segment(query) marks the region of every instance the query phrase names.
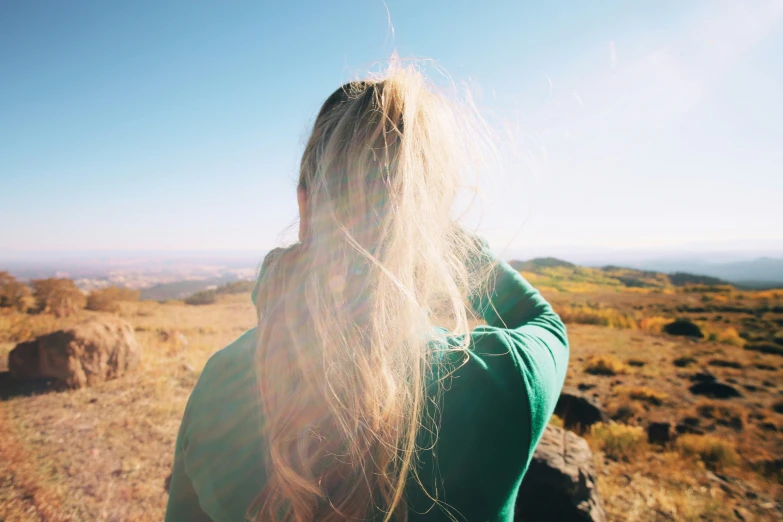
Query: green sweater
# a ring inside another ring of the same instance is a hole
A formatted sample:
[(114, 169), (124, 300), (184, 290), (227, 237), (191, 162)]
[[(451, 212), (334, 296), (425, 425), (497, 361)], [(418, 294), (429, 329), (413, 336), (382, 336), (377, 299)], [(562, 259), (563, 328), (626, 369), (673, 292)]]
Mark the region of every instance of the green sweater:
[[(507, 263), (499, 261), (493, 293), (474, 304), (488, 323), (473, 330), (468, 360), (455, 371), (440, 400), (441, 423), (435, 448), (421, 452), (418, 467), (421, 481), (442, 502), (457, 519), (471, 522), (512, 521), (517, 491), (536, 446), (553, 411), (565, 378), (569, 353), (565, 326), (544, 298)], [(166, 522), (189, 521), (238, 522), (245, 519), (246, 510), (266, 482), (254, 361), (257, 332), (253, 328), (209, 359), (188, 402), (177, 439)], [(444, 522), (452, 519), (426, 497), (416, 484), (406, 487), (410, 521)]]

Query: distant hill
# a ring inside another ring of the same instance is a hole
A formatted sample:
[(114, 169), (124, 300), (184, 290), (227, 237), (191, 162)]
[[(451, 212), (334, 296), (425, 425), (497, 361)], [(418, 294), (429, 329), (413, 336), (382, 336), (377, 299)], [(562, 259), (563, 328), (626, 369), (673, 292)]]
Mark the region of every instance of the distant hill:
[(538, 288), (568, 292), (585, 292), (612, 289), (620, 291), (661, 291), (689, 285), (698, 285), (721, 286), (730, 285), (726, 281), (715, 277), (679, 272), (667, 274), (661, 272), (609, 265), (601, 267), (589, 267), (581, 266), (555, 258), (537, 258), (526, 261), (515, 260), (509, 263), (512, 267), (521, 272)]
[(508, 263), (516, 270), (521, 271), (528, 271), (533, 272), (538, 269), (549, 267), (564, 267), (571, 268), (577, 266), (572, 263), (552, 257), (543, 257), (541, 258), (536, 258), (526, 261), (521, 261), (513, 260)]
[(721, 279), (740, 287), (751, 288), (778, 288), (783, 287), (783, 258), (761, 257), (756, 259), (726, 263), (713, 263), (700, 259), (677, 259), (655, 260), (633, 263), (635, 267), (660, 271), (669, 273), (676, 272), (684, 272), (704, 275)]
[(182, 299), (191, 295), (197, 292), (237, 282), (237, 278), (231, 274), (217, 278), (195, 280), (187, 280), (161, 284), (142, 289), (140, 299), (145, 300), (155, 300), (162, 301), (176, 299)]
[(697, 275), (684, 272), (676, 272), (668, 275), (670, 280), (675, 286), (685, 286), (689, 284), (706, 285), (727, 285), (731, 283), (715, 277), (701, 275)]

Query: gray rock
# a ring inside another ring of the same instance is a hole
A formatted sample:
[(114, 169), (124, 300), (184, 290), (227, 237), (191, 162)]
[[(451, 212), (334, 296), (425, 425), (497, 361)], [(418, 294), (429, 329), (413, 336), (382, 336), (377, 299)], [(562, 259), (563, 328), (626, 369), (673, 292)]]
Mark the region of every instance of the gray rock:
[(555, 410), (555, 414), (563, 420), (563, 424), (566, 429), (585, 429), (599, 422), (607, 422), (608, 419), (599, 402), (578, 390), (571, 387), (565, 387), (558, 400)]
[(535, 452), (529, 468), (520, 488), (516, 505), (515, 520), (521, 522), (606, 522), (606, 516), (598, 491), (592, 453), (586, 441), (572, 432), (548, 425)]

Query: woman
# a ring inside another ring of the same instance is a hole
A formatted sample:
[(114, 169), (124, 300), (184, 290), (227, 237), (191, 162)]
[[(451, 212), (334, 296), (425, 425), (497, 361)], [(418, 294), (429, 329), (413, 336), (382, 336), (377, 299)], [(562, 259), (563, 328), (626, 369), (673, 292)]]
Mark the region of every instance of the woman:
[[(349, 520), (512, 521), (516, 493), (534, 450), (551, 415), (565, 377), (568, 355), (565, 326), (549, 305), (518, 273), (456, 223), (451, 214), (461, 175), (475, 167), (470, 150), (481, 134), (470, 111), (433, 92), (417, 70), (392, 64), (385, 78), (347, 83), (332, 94), (323, 105), (302, 157), (298, 194), (300, 217), (299, 243), (266, 256), (254, 294), (259, 324), (209, 360), (190, 398), (178, 436), (166, 521), (233, 521), (245, 520), (300, 522)], [(476, 315), (487, 323), (470, 331), (468, 320)]]

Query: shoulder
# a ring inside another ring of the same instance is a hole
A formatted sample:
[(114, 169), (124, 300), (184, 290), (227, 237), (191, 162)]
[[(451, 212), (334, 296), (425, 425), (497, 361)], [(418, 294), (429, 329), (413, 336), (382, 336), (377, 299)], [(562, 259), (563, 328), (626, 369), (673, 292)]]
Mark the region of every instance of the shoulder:
[(257, 341), (257, 328), (252, 328), (244, 333), (230, 344), (214, 353), (207, 362), (201, 375), (211, 376), (222, 369), (239, 366), (245, 366), (254, 360)]
[(253, 328), (222, 349), (213, 354), (207, 362), (192, 392), (186, 409), (185, 420), (191, 435), (218, 422), (227, 422), (231, 425), (239, 419), (231, 418), (238, 410), (247, 413), (256, 408), (257, 394), (255, 367), (256, 329)]

